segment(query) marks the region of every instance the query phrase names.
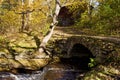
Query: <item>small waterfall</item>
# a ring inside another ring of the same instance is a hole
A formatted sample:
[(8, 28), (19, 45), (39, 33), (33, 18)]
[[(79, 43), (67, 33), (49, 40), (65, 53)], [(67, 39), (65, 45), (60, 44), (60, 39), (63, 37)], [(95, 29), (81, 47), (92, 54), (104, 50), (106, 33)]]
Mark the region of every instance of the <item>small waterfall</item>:
[(43, 80), (44, 78), (44, 73), (46, 72), (42, 71), (34, 71), (31, 73), (25, 73), (27, 74), (23, 73), (15, 74), (8, 72), (0, 72), (0, 80)]
[(30, 74), (20, 74), (15, 76), (17, 76), (19, 80), (42, 80), (43, 74), (43, 72), (41, 71), (37, 71), (35, 72), (34, 72)]

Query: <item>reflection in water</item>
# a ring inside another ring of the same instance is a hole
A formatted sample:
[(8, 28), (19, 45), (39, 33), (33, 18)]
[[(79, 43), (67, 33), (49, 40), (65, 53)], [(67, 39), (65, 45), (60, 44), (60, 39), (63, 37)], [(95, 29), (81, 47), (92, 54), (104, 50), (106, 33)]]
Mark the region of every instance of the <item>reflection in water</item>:
[(63, 69), (63, 71), (59, 70), (52, 70), (54, 71), (50, 70), (52, 71), (47, 71), (49, 72), (45, 75), (44, 80), (75, 80), (77, 77), (77, 75), (78, 77), (80, 72), (79, 71), (71, 70), (64, 71)]
[(44, 80), (76, 80), (77, 77), (79, 77), (79, 80), (85, 75), (83, 74), (89, 70), (91, 69), (88, 67), (89, 59), (88, 57), (81, 58), (77, 57), (72, 57), (70, 58), (61, 58), (61, 62), (57, 63), (51, 64), (46, 67), (48, 70), (44, 77)]

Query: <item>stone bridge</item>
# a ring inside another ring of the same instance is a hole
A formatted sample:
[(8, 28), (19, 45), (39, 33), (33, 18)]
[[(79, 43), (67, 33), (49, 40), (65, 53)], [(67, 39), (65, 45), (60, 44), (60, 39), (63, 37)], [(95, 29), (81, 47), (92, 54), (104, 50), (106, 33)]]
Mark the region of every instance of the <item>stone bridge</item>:
[(105, 37), (95, 36), (86, 36), (83, 35), (79, 36), (73, 36), (69, 37), (65, 40), (57, 41), (59, 42), (59, 46), (58, 44), (59, 48), (63, 49), (62, 50), (62, 54), (65, 54), (66, 52), (67, 57), (76, 56), (82, 57), (86, 56), (90, 57), (94, 57), (96, 58), (98, 62), (104, 62), (102, 61), (106, 59), (104, 58), (107, 58), (109, 54), (115, 53), (116, 54), (120, 54), (120, 39), (118, 38)]

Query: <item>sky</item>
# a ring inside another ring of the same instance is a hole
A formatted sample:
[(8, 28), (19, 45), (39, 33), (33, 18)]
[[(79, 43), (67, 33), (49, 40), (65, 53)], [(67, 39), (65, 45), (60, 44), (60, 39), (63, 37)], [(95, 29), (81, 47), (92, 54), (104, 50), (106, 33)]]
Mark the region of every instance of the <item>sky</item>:
[(99, 4), (100, 3), (96, 0), (90, 0), (90, 5), (94, 6), (94, 8), (98, 6)]

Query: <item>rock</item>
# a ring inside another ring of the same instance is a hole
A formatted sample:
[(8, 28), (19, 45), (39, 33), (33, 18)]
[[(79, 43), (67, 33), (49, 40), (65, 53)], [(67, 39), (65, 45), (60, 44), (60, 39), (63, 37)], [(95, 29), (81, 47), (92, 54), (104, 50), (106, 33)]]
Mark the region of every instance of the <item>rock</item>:
[(0, 58), (0, 71), (9, 71), (13, 69), (20, 68), (22, 68), (32, 70), (40, 69), (41, 68), (48, 64), (48, 63), (50, 60), (50, 58), (46, 58), (36, 59), (18, 59), (16, 60), (12, 59)]
[[(119, 76), (120, 76), (120, 68), (119, 68), (119, 63), (113, 62), (113, 63), (111, 62), (108, 64), (99, 65), (92, 70), (86, 73), (84, 77), (83, 80), (119, 80)], [(113, 64), (114, 63), (114, 64)], [(112, 65), (111, 65), (112, 64)]]

